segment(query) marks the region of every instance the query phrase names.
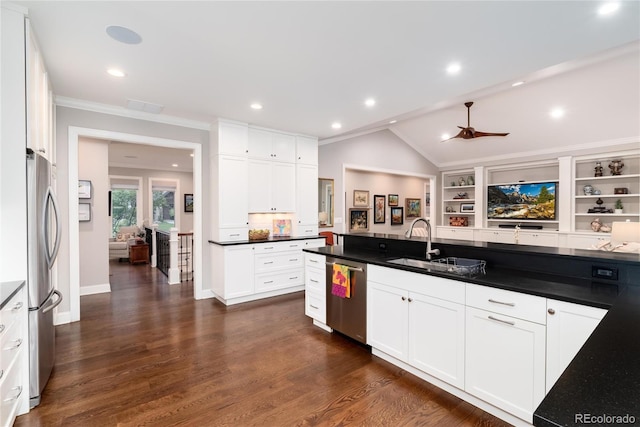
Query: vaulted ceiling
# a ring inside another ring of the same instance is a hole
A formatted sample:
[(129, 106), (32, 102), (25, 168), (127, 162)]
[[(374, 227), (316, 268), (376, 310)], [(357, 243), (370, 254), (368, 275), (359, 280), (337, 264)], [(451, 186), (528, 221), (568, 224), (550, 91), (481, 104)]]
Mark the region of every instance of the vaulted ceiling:
[[(586, 129), (600, 138), (626, 137), (640, 134), (637, 116), (640, 25), (640, 1), (623, 1), (616, 12), (601, 16), (597, 10), (604, 2), (580, 1), (421, 1), (341, 2), (93, 1), (15, 1), (28, 9), (59, 102), (105, 104), (126, 110), (128, 99), (164, 106), (158, 117), (171, 116), (207, 124), (219, 117), (316, 136), (328, 142), (374, 129), (387, 128), (439, 166), (453, 165), (458, 161), (520, 150), (545, 149), (577, 143), (571, 129), (593, 126), (604, 98), (629, 107), (629, 118), (624, 115), (608, 129)], [(457, 134), (458, 125), (466, 126), (465, 100), (477, 101), (471, 111), (471, 125), (480, 131), (511, 132), (508, 137), (441, 143), (442, 133)], [(142, 36), (139, 44), (124, 44), (108, 36), (106, 28), (113, 25), (127, 27)], [(564, 106), (569, 120), (563, 125), (546, 123), (549, 108)], [(602, 80), (580, 74), (576, 67), (596, 67), (604, 57)], [(118, 79), (105, 73), (111, 67), (121, 68), (127, 76)], [(542, 81), (560, 73), (569, 77), (543, 87)], [(457, 74), (448, 74), (446, 68), (455, 61), (461, 68)], [(261, 111), (249, 108), (252, 103), (262, 103)], [(364, 106), (368, 98), (375, 99), (375, 106)], [(525, 84), (513, 89), (510, 84), (523, 80)], [(335, 122), (342, 123), (340, 130), (330, 127)]]

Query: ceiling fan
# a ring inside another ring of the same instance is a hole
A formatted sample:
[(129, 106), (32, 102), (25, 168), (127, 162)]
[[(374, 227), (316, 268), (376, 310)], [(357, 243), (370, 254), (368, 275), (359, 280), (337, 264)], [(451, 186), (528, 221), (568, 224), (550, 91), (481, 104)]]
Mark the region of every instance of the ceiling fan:
[(456, 138), (469, 139), (480, 137), (489, 136), (505, 136), (510, 133), (494, 133), (477, 131), (472, 127), (470, 125), (470, 108), (473, 104), (473, 102), (467, 102), (464, 104), (467, 108), (468, 112), (468, 122), (467, 127), (458, 126), (461, 130), (456, 136), (446, 139), (445, 141)]

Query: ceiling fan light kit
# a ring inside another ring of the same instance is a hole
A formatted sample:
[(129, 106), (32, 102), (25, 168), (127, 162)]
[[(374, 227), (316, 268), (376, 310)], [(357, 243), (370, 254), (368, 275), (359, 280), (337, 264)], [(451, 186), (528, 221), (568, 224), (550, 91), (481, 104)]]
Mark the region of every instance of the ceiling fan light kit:
[(473, 104), (473, 102), (464, 102), (467, 109), (467, 114), (468, 118), (467, 127), (458, 126), (461, 131), (455, 136), (444, 141), (456, 138), (471, 139), (479, 137), (492, 136), (506, 136), (510, 133), (501, 133), (485, 132), (477, 131), (472, 127), (470, 125), (470, 108)]

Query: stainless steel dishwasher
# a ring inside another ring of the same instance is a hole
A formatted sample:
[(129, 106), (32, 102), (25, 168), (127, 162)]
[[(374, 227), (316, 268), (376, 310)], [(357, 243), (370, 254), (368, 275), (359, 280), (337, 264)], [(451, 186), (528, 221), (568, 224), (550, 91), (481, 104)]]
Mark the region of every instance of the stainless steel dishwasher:
[[(327, 325), (333, 329), (362, 343), (366, 344), (366, 322), (367, 318), (366, 307), (367, 296), (366, 269), (366, 264), (338, 258), (326, 257), (326, 289)], [(350, 298), (342, 298), (332, 294), (333, 264), (338, 264), (346, 266), (349, 268), (351, 284), (351, 294)]]

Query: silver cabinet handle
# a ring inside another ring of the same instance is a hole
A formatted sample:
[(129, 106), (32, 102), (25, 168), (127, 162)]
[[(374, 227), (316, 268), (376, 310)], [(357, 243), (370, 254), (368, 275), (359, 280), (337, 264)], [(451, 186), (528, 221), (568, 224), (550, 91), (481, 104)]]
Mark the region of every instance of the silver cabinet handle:
[(309, 279), (310, 281), (315, 283), (319, 283), (320, 282), (314, 279)]
[(290, 277), (289, 280), (295, 280), (299, 278), (296, 276), (292, 277)]
[(319, 308), (311, 304), (310, 303), (310, 307), (317, 310), (318, 308), (319, 310)]
[(289, 262), (295, 262), (299, 260), (296, 258), (292, 258), (294, 259), (289, 259)]
[(313, 259), (309, 259), (309, 262), (314, 263), (318, 263), (318, 261)]
[(510, 325), (511, 326), (515, 326), (515, 322), (509, 321), (504, 320), (496, 318), (490, 315), (487, 317), (491, 320), (499, 322)]
[(4, 399), (4, 402), (11, 402), (17, 400), (18, 398), (21, 394), (22, 390), (22, 386), (16, 386), (11, 389), (11, 391), (17, 391), (17, 394), (14, 396)]
[(12, 309), (12, 311), (16, 311), (20, 310), (23, 306), (23, 302), (20, 301), (19, 303), (18, 301)]
[(495, 304), (499, 304), (508, 306), (513, 307), (515, 306), (515, 303), (508, 302), (504, 302), (496, 300), (490, 298), (489, 300), (488, 298), (488, 302), (495, 303)]
[(14, 345), (10, 347), (6, 347), (5, 350), (12, 350), (16, 349), (20, 347), (23, 341), (22, 339), (17, 339), (12, 342), (16, 343)]
[(555, 314), (555, 310), (553, 308), (549, 308), (548, 310), (548, 314), (550, 315), (554, 315)]
[(273, 264), (273, 261), (267, 261), (262, 264), (265, 265)]
[(263, 249), (267, 250), (271, 250), (275, 248), (273, 247), (266, 247)]

